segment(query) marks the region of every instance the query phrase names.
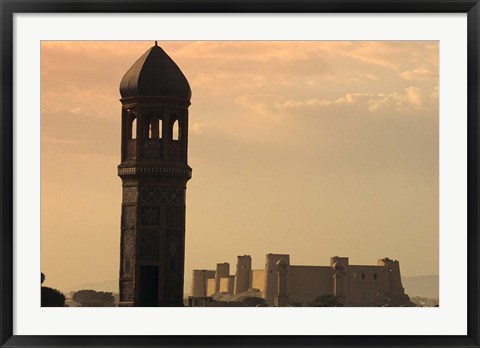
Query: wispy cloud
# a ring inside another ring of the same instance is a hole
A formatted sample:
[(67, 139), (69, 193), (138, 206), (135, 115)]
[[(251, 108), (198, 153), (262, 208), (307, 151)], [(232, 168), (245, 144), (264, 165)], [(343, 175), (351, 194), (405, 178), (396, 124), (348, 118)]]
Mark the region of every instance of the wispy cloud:
[(439, 75), (437, 73), (433, 73), (430, 69), (426, 68), (415, 68), (417, 69), (403, 71), (400, 75), (403, 79), (408, 80), (423, 80), (430, 79)]
[(58, 138), (46, 136), (42, 136), (42, 141), (44, 141), (51, 144), (60, 145), (72, 145), (76, 146), (81, 144), (83, 143), (82, 141), (65, 138)]
[(318, 115), (331, 115), (331, 111), (338, 115), (344, 113), (348, 114), (352, 112), (363, 113), (367, 111), (373, 114), (377, 114), (390, 115), (394, 112), (403, 112), (423, 109), (435, 102), (437, 97), (433, 91), (426, 91), (418, 87), (413, 86), (409, 86), (401, 93), (394, 92), (388, 93), (348, 93), (341, 97), (334, 99), (322, 99), (318, 98), (302, 100), (284, 98), (274, 95), (252, 95), (246, 94), (235, 99), (235, 103), (242, 107), (253, 111), (259, 114), (268, 115), (272, 117), (277, 118), (284, 114), (294, 114), (299, 116), (308, 115), (315, 111), (319, 111)]

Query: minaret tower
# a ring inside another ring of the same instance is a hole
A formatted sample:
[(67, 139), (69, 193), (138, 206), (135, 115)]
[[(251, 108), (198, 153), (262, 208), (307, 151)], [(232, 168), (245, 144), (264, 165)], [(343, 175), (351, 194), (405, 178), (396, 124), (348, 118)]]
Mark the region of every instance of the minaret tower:
[(191, 169), (187, 163), (188, 125), (188, 108), (190, 104), (191, 92), (187, 79), (172, 59), (156, 43), (140, 57), (125, 74), (120, 85), (122, 109), (121, 146), (121, 162), (117, 170), (122, 182), (121, 245), (120, 270), (120, 306), (183, 306), (185, 223), (185, 199), (186, 183), (191, 177)]

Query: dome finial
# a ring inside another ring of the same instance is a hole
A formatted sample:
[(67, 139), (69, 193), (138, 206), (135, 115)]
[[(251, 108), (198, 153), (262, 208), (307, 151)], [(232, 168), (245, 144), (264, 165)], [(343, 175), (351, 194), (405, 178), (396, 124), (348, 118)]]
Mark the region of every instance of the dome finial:
[(155, 40), (155, 46), (158, 46), (158, 42), (159, 41)]

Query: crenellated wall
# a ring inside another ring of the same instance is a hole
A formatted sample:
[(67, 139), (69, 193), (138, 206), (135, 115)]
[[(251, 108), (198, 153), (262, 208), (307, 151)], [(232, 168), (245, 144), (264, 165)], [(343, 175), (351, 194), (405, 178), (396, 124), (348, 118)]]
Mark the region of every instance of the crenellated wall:
[(389, 275), (386, 268), (377, 266), (356, 265), (354, 266), (350, 266), (345, 270), (347, 271), (346, 280), (347, 289), (346, 293), (345, 304), (353, 306), (359, 306), (368, 305), (377, 302), (381, 302), (389, 291)]

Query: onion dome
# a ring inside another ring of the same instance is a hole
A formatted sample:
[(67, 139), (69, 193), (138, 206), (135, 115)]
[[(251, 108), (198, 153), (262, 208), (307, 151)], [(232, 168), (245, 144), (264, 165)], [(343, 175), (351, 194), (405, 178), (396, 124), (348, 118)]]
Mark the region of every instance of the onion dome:
[(122, 79), (120, 85), (120, 93), (123, 98), (143, 96), (154, 97), (168, 97), (181, 99), (190, 101), (191, 95), (191, 90), (188, 81), (180, 69), (164, 50), (158, 46), (156, 41), (155, 45), (145, 52), (131, 67), (125, 74)]

